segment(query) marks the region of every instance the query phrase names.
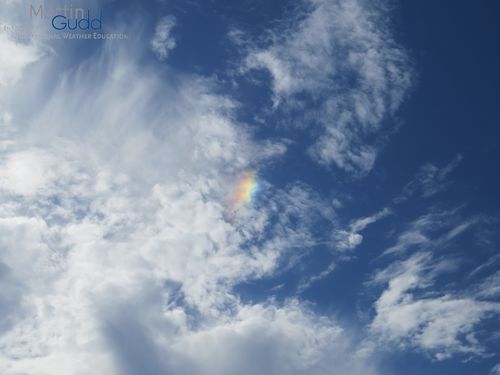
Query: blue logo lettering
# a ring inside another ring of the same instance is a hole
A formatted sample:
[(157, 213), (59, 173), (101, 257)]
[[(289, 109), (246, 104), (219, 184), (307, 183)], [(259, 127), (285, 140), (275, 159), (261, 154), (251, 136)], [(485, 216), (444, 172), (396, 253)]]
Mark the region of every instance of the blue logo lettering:
[(63, 30), (66, 28), (67, 24), (65, 21), (63, 21), (59, 24), (58, 25), (60, 26), (56, 26), (55, 23), (56, 19), (61, 18), (64, 20), (66, 19), (66, 17), (62, 15), (57, 15), (53, 17), (52, 21), (52, 25), (54, 29), (59, 30)]
[(102, 30), (102, 11), (100, 12), (99, 17), (91, 19), (90, 14), (90, 10), (87, 10), (87, 14), (86, 17), (70, 19), (65, 16), (61, 14), (57, 15), (52, 18), (52, 27), (56, 30), (66, 30), (64, 29), (73, 30)]

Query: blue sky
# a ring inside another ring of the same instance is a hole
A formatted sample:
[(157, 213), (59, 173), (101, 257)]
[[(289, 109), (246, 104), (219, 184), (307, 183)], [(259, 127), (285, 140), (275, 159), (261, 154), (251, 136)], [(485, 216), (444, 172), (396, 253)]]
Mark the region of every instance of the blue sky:
[(185, 375), (240, 374), (384, 375), (411, 374), (500, 374), (500, 290), (498, 137), (500, 72), (498, 6), (493, 0), (474, 5), (464, 1), (414, 2), (348, 0), (76, 1), (65, 3), (102, 17), (102, 30), (54, 30), (49, 19), (30, 17), (29, 7), (61, 8), (64, 0), (8, 0), (0, 4), (0, 372), (4, 374), (166, 374)]

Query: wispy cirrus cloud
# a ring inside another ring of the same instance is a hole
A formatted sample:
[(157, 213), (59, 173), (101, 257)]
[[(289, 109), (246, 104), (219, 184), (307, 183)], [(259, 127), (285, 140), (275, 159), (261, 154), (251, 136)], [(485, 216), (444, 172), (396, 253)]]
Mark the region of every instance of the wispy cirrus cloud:
[(484, 221), (484, 218), (480, 215), (466, 219), (460, 219), (460, 207), (448, 210), (443, 210), (433, 209), (428, 213), (421, 216), (406, 225), (406, 229), (399, 233), (395, 244), (384, 251), (384, 255), (404, 252), (410, 249), (420, 248), (437, 249), (445, 248), (448, 243), (476, 225)]
[(424, 198), (428, 198), (447, 189), (450, 183), (447, 178), (459, 165), (463, 158), (460, 154), (455, 157), (448, 164), (443, 167), (439, 167), (432, 163), (428, 163), (422, 166), (414, 178), (404, 187), (402, 192), (394, 200), (395, 203), (400, 203), (417, 194)]
[(500, 364), (495, 365), (491, 370), (490, 373), (492, 375), (496, 375), (500, 374)]
[(338, 222), (332, 222), (333, 232), (329, 241), (324, 243), (331, 249), (333, 259), (327, 267), (318, 274), (304, 278), (299, 284), (297, 289), (300, 294), (317, 282), (330, 275), (337, 267), (338, 263), (349, 260), (351, 252), (363, 242), (363, 235), (361, 234), (367, 227), (392, 214), (391, 209), (385, 208), (372, 215), (355, 219), (346, 227), (342, 227)]
[(495, 283), (497, 278), (495, 274), (478, 281), (475, 287), (461, 288), (454, 284), (444, 285), (442, 280), (460, 272), (465, 262), (470, 261), (452, 251), (464, 232), (477, 230), (477, 224), (483, 222), (480, 217), (465, 219), (460, 217), (459, 209), (439, 211), (434, 209), (432, 213), (420, 217), (412, 222), (396, 239), (396, 244), (388, 249), (383, 255), (396, 258), (374, 275), (369, 285), (385, 288), (374, 304), (375, 315), (369, 327), (375, 340), (389, 343), (400, 349), (412, 348), (423, 352), (441, 361), (458, 354), (468, 354), (478, 356), (487, 356), (490, 352), (486, 340), (477, 338), (485, 333), (478, 329), (478, 325), (500, 316), (500, 303), (497, 299)]
[(399, 347), (417, 348), (440, 360), (446, 359), (457, 353), (467, 354), (484, 355), (488, 353), (476, 337), (476, 326), (482, 321), (492, 316), (500, 314), (500, 303), (481, 300), (477, 299), (473, 296), (450, 292), (437, 293), (431, 289), (437, 277), (444, 272), (450, 272), (455, 268), (455, 264), (444, 261), (437, 261), (428, 253), (418, 253), (403, 261), (394, 263), (389, 268), (375, 276), (375, 282), (388, 285), (375, 304), (376, 315), (370, 326), (372, 333), (380, 340), (392, 343)]
[(316, 161), (325, 165), (334, 165), (349, 172), (358, 173), (368, 172), (374, 164), (380, 143), (377, 136), (384, 133), (384, 121), (396, 111), (411, 85), (411, 65), (405, 52), (394, 40), (386, 23), (387, 10), (381, 2), (308, 0), (303, 2), (300, 10), (292, 22), (283, 24), (254, 46), (250, 43), (249, 50), (241, 71), (264, 70), (270, 74), (274, 108), (293, 115), (296, 126), (308, 128), (322, 128), (309, 151)]

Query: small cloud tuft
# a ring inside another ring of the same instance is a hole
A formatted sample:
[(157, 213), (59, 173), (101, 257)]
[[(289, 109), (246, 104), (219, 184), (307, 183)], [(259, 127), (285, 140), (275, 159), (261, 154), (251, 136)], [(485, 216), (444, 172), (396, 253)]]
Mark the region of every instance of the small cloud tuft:
[(163, 61), (168, 57), (169, 53), (176, 45), (175, 39), (171, 36), (171, 32), (173, 28), (176, 24), (176, 19), (172, 16), (165, 16), (158, 22), (155, 29), (155, 33), (151, 41), (151, 47), (153, 51), (157, 56), (159, 60)]

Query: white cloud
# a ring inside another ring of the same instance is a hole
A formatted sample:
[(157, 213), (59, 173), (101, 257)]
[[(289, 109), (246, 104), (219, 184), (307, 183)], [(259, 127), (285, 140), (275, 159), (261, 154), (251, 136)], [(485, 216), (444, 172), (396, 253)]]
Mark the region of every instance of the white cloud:
[(387, 12), (383, 5), (354, 0), (346, 1), (311, 0), (303, 2), (303, 10), (291, 23), (281, 27), (261, 42), (259, 47), (249, 47), (250, 51), (244, 63), (243, 72), (255, 69), (264, 69), (271, 74), (274, 106), (299, 118), (300, 126), (321, 126), (323, 130), (310, 152), (318, 162), (325, 164), (334, 164), (346, 171), (360, 173), (369, 171), (374, 164), (379, 146), (378, 141), (367, 141), (380, 133), (384, 122), (397, 109), (410, 85), (410, 65), (404, 52), (394, 41), (386, 24)]
[(373, 215), (355, 220), (350, 224), (348, 229), (339, 229), (334, 231), (333, 238), (335, 243), (335, 247), (339, 250), (344, 251), (353, 249), (362, 243), (363, 237), (360, 233), (368, 226), (374, 223), (391, 214), (391, 211), (386, 208)]
[(370, 326), (371, 331), (376, 340), (393, 344), (400, 348), (416, 348), (431, 355), (438, 360), (446, 359), (457, 353), (467, 353), (477, 355), (484, 355), (488, 352), (475, 336), (477, 324), (491, 316), (500, 314), (500, 303), (479, 300), (472, 296), (450, 291), (440, 291), (433, 289), (438, 276), (445, 272), (451, 272), (457, 267), (453, 262), (436, 260), (430, 253), (420, 252), (403, 261), (395, 262), (374, 277), (374, 284), (388, 285), (376, 302), (375, 307), (376, 314)]
[[(305, 186), (293, 185), (280, 191), (262, 181), (265, 188), (257, 200), (228, 216), (227, 201), (235, 176), (248, 169), (258, 169), (266, 159), (283, 154), (285, 146), (276, 142), (256, 143), (243, 125), (234, 121), (233, 110), (238, 105), (230, 99), (213, 93), (213, 81), (187, 75), (168, 86), (161, 82), (169, 79), (153, 68), (139, 68), (135, 60), (115, 46), (107, 46), (91, 60), (57, 74), (58, 80), (27, 116), (27, 125), (11, 135), (11, 145), (0, 150), (0, 279), (0, 313), (5, 317), (0, 328), (0, 371), (4, 374), (35, 373), (43, 375), (104, 373), (111, 374), (164, 373), (189, 374), (276, 373), (285, 368), (289, 374), (326, 374), (334, 366), (353, 374), (371, 374), (377, 370), (349, 344), (350, 334), (332, 319), (319, 317), (298, 301), (286, 303), (243, 304), (232, 290), (238, 283), (272, 274), (286, 259), (300, 255), (315, 243), (314, 226), (318, 217), (329, 217), (332, 213)], [(266, 362), (255, 361), (259, 355), (266, 355)]]
[[(1, 122), (11, 130), (0, 148), (0, 310), (0, 373), (5, 374), (165, 374), (331, 374), (333, 368), (341, 374), (380, 374), (372, 348), (360, 346), (347, 326), (313, 311), (302, 301), (243, 303), (234, 289), (239, 283), (274, 275), (293, 263), (318, 243), (331, 245), (332, 239), (319, 236), (318, 223), (333, 225), (337, 203), (327, 204), (306, 186), (294, 183), (281, 190), (261, 180), (263, 188), (258, 198), (235, 212), (227, 209), (233, 182), (243, 171), (261, 169), (287, 151), (285, 142), (257, 142), (245, 125), (235, 120), (236, 102), (218, 92), (213, 80), (138, 65), (142, 49), (131, 42), (120, 45), (104, 44), (92, 59), (73, 65), (59, 60), (46, 72), (39, 66), (41, 79), (31, 81), (25, 90), (13, 92), (12, 103), (22, 103), (28, 88), (45, 94), (24, 107), (22, 127), (16, 105), (2, 114)], [(344, 146), (325, 151), (323, 161), (334, 162), (346, 170), (369, 170), (377, 148), (364, 145), (364, 128), (376, 130), (378, 121), (396, 107), (408, 82), (399, 69), (385, 60), (400, 50), (379, 45), (385, 35), (358, 3), (312, 2), (316, 10), (298, 28), (293, 66), (282, 66), (289, 58), (280, 47), (271, 47), (271, 56), (262, 63), (276, 75), (275, 98), (278, 105), (290, 106), (303, 85), (310, 94), (319, 88), (322, 103), (318, 113), (332, 116), (331, 123), (319, 116), (327, 134), (317, 142), (336, 136)], [(415, 299), (417, 313), (406, 313), (410, 320), (423, 315), (424, 323), (400, 331), (397, 310), (409, 304), (416, 287), (411, 277), (431, 283), (418, 262), (423, 271), (384, 274), (389, 287), (380, 300), (372, 332), (383, 329), (392, 341), (405, 334), (418, 336), (418, 345), (446, 354), (456, 350), (481, 352), (470, 335), (463, 344), (456, 334), (471, 331), (471, 326), (497, 305), (482, 303), (471, 305), (470, 298), (446, 297)], [(348, 48), (350, 69), (336, 63), (326, 67), (334, 82), (339, 76), (336, 71), (353, 72), (370, 93), (365, 96), (356, 88), (345, 99), (344, 110), (321, 80), (320, 66), (329, 53), (309, 54), (312, 60), (302, 60), (308, 47), (335, 46), (344, 38), (331, 37), (327, 15), (347, 24), (334, 31), (347, 32), (357, 43)], [(390, 213), (384, 209), (374, 215), (351, 222), (338, 242), (350, 249), (361, 243), (363, 229)], [(161, 59), (176, 45), (170, 34), (174, 21), (162, 20), (167, 26), (157, 28), (157, 43), (151, 43)], [(8, 85), (19, 81), (29, 58), (8, 74)], [(377, 83), (379, 62), (383, 68), (384, 83)], [(457, 225), (445, 238), (454, 238), (462, 229)], [(451, 315), (458, 309), (468, 312), (463, 319)], [(353, 111), (355, 119), (344, 119), (346, 112)], [(334, 262), (318, 278), (334, 270)], [(452, 324), (445, 325), (440, 316), (447, 316)], [(381, 93), (382, 103), (370, 103)], [(354, 133), (348, 133), (351, 124), (356, 124)], [(370, 49), (381, 46), (380, 55)], [(45, 78), (54, 84), (45, 88)]]
[(444, 281), (450, 279), (450, 275), (458, 275), (463, 264), (471, 260), (448, 251), (455, 249), (462, 234), (466, 231), (471, 231), (486, 220), (481, 215), (466, 219), (461, 218), (461, 208), (440, 211), (433, 207), (429, 213), (419, 217), (408, 225), (397, 237), (396, 244), (383, 253), (397, 259), (377, 272), (371, 281), (371, 285), (385, 288), (374, 304), (375, 315), (369, 327), (375, 341), (388, 344), (390, 348), (396, 348), (400, 350), (415, 349), (423, 352), (441, 361), (457, 354), (465, 354), (479, 356), (489, 356), (488, 339), (480, 338), (479, 333), (484, 334), (477, 326), (491, 318), (496, 319), (500, 314), (500, 303), (495, 300), (496, 292), (496, 274), (482, 280), (473, 287), (459, 288), (460, 283)]
[[(370, 225), (393, 213), (390, 209), (385, 208), (370, 216), (360, 218), (352, 221), (348, 228), (344, 229), (335, 229), (331, 237), (331, 243), (330, 247), (334, 250), (334, 252), (339, 254), (341, 260), (348, 260), (350, 256), (346, 256), (345, 253), (353, 250), (362, 243), (364, 237), (360, 233)], [(298, 292), (301, 293), (312, 285), (318, 281), (323, 279), (329, 275), (336, 269), (338, 260), (336, 256), (334, 256), (334, 260), (322, 271), (318, 274), (307, 278), (300, 283), (298, 287)], [(334, 201), (333, 206), (337, 206)]]
[(431, 163), (426, 164), (421, 167), (416, 175), (404, 188), (400, 195), (394, 199), (394, 203), (400, 203), (406, 200), (415, 194), (419, 194), (424, 198), (428, 198), (440, 192), (445, 191), (449, 184), (447, 180), (448, 176), (458, 167), (463, 158), (461, 155), (458, 155), (445, 166), (441, 168)]
[(497, 272), (487, 277), (481, 284), (478, 291), (478, 295), (483, 297), (488, 298), (500, 297), (500, 271)]
[(469, 274), (468, 278), (474, 277), (479, 274), (481, 274), (485, 272), (490, 268), (495, 266), (500, 260), (500, 254), (495, 254), (497, 255), (494, 255), (485, 262), (482, 264), (478, 266)]
[(25, 195), (33, 195), (46, 187), (51, 179), (55, 177), (53, 170), (56, 166), (56, 161), (48, 154), (40, 150), (21, 151), (9, 154), (4, 162), (0, 167), (0, 189), (16, 194)]
[(270, 306), (256, 305), (239, 310), (234, 320), (189, 336), (175, 345), (175, 349), (186, 355), (189, 369), (175, 373), (210, 374), (281, 374), (285, 372), (289, 374), (325, 374), (330, 372), (333, 365), (339, 372), (360, 373), (374, 374), (374, 370), (367, 364), (361, 353), (355, 351), (355, 355), (348, 355), (348, 350), (352, 350), (343, 329), (325, 318), (319, 318), (301, 307), (294, 301), (281, 308)]
[(18, 42), (9, 36), (9, 34), (5, 32), (0, 32), (0, 49), (2, 52), (0, 56), (0, 88), (4, 88), (11, 85), (15, 84), (20, 78), (24, 69), (30, 64), (38, 60), (42, 55), (42, 50), (33, 44), (25, 44)]
[(500, 373), (500, 363), (496, 365), (491, 369), (490, 374), (491, 375), (499, 375)]
[(151, 47), (156, 55), (160, 60), (164, 60), (167, 58), (170, 51), (175, 48), (176, 44), (175, 39), (171, 36), (171, 32), (177, 22), (173, 16), (166, 16), (159, 20), (155, 28), (155, 32), (153, 37), (151, 41)]
[(464, 220), (460, 219), (460, 207), (455, 209), (443, 211), (438, 211), (434, 210), (427, 214), (421, 216), (406, 226), (405, 230), (399, 234), (395, 244), (385, 251), (383, 255), (395, 254), (402, 253), (412, 249), (434, 249), (443, 250), (452, 241), (481, 222), (483, 218), (478, 216)]
[(299, 294), (303, 292), (309, 288), (315, 283), (323, 279), (329, 275), (336, 269), (337, 265), (335, 261), (332, 261), (329, 266), (318, 274), (312, 276), (305, 280), (300, 283), (297, 289), (297, 290)]

